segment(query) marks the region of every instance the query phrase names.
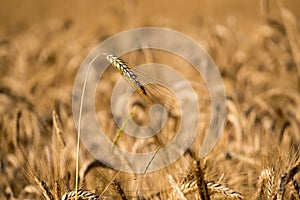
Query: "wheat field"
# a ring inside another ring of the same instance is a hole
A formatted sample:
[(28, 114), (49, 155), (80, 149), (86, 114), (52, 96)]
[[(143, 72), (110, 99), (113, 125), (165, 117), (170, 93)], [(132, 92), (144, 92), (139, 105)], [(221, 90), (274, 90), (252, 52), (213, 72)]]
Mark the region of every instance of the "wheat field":
[[(221, 73), (226, 92), (226, 120), (221, 138), (213, 150), (203, 160), (194, 155), (199, 149), (198, 145), (208, 127), (210, 118), (210, 97), (203, 80), (192, 71), (186, 71), (181, 60), (159, 51), (138, 51), (123, 58), (137, 65), (146, 62), (160, 62), (170, 65), (194, 82), (202, 114), (198, 132), (199, 136), (185, 154), (175, 162), (160, 170), (143, 174), (133, 174), (111, 169), (98, 161), (81, 145), (79, 151), (79, 189), (77, 193), (77, 199), (273, 199), (300, 199), (300, 159), (299, 155), (300, 135), (300, 28), (299, 11), (300, 5), (298, 1), (273, 1), (263, 0), (252, 3), (248, 1), (242, 4), (235, 0), (224, 2), (191, 1), (187, 6), (184, 2), (175, 1), (172, 9), (166, 2), (154, 2), (152, 7), (145, 1), (82, 2), (78, 1), (61, 3), (48, 1), (40, 2), (28, 1), (27, 5), (18, 5), (4, 1), (0, 16), (0, 114), (0, 199), (76, 199), (76, 154), (77, 133), (72, 113), (72, 92), (76, 74), (83, 60), (94, 47), (107, 38), (121, 31), (136, 27), (153, 26), (172, 28), (190, 36), (204, 47), (217, 65)], [(97, 119), (112, 141), (120, 130), (113, 120), (109, 105), (112, 89), (121, 75), (110, 67), (104, 74), (96, 91)], [(172, 115), (160, 136), (141, 141), (122, 134), (118, 139), (118, 146), (132, 152), (143, 152), (152, 151), (169, 142), (178, 128), (178, 119)], [(145, 106), (138, 96), (131, 99), (139, 106), (136, 112), (136, 121), (142, 124), (145, 118)]]

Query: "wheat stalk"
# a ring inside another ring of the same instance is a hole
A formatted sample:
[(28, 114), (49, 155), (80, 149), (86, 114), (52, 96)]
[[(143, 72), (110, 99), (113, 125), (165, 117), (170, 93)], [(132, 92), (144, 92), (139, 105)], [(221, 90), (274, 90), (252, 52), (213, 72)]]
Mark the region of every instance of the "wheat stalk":
[(84, 98), (87, 82), (88, 78), (92, 63), (99, 57), (97, 56), (104, 55), (103, 53), (99, 53), (92, 59), (88, 66), (84, 80), (84, 81), (81, 98), (80, 102), (80, 106), (78, 120), (77, 137), (76, 155), (76, 168), (75, 177), (76, 175), (75, 182), (75, 191), (76, 195), (75, 196), (75, 200), (77, 200), (77, 194), (79, 179), (79, 153), (80, 145), (81, 127), (81, 122), (83, 106), (84, 102)]
[(196, 183), (198, 190), (200, 196), (202, 200), (210, 200), (210, 196), (208, 192), (207, 185), (204, 178), (204, 170), (203, 170), (201, 165), (201, 161), (197, 160), (195, 160), (194, 163), (194, 175), (196, 179)]
[(169, 182), (171, 186), (173, 189), (173, 194), (175, 194), (177, 198), (181, 199), (182, 200), (186, 200), (186, 196), (185, 198), (184, 194), (177, 184), (172, 175), (169, 174), (168, 177)]

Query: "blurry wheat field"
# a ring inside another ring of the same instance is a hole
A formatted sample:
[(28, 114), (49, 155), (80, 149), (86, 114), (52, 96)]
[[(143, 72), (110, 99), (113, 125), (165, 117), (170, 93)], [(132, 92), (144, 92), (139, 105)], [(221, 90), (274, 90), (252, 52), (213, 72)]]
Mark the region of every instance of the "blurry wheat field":
[[(153, 26), (172, 28), (190, 36), (204, 46), (219, 68), (225, 85), (227, 114), (223, 133), (215, 148), (203, 159), (197, 162), (193, 152), (196, 152), (201, 138), (196, 139), (189, 151), (174, 163), (164, 169), (145, 174), (131, 174), (110, 169), (93, 158), (82, 144), (79, 155), (80, 199), (246, 199), (300, 199), (300, 177), (298, 173), (300, 169), (299, 147), (300, 141), (300, 22), (299, 18), (300, 4), (299, 0), (289, 1), (240, 1), (236, 0), (224, 1), (191, 1), (187, 2), (175, 1), (80, 1), (30, 1), (23, 5), (15, 1), (1, 2), (0, 17), (0, 199), (74, 199), (76, 150), (77, 133), (72, 113), (72, 93), (75, 77), (82, 61), (94, 47), (107, 38), (119, 32), (137, 27)], [(111, 91), (120, 76), (114, 69), (106, 71), (96, 94), (97, 115), (99, 122), (112, 140), (119, 129), (114, 123), (109, 107)], [(203, 81), (193, 75), (193, 71), (186, 71), (186, 76), (202, 85), (198, 91), (199, 105), (204, 113), (198, 132), (203, 134), (209, 125), (210, 109), (210, 97)], [(140, 152), (156, 149), (157, 140), (151, 139), (141, 142), (122, 135), (118, 145), (130, 151)], [(156, 61), (170, 60), (166, 55), (162, 55), (158, 52), (151, 53), (137, 52), (129, 62), (134, 63), (143, 63), (149, 55)], [(158, 140), (167, 142), (170, 136), (176, 128), (177, 119), (173, 118), (167, 123), (167, 131)], [(184, 70), (174, 59), (169, 64), (179, 70)]]

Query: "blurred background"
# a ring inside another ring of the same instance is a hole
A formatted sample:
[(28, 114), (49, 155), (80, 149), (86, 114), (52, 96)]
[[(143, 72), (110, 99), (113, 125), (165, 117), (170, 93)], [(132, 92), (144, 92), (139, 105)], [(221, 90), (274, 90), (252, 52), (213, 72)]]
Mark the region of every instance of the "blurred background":
[[(42, 23), (48, 20), (55, 19), (59, 20), (64, 19), (68, 19), (74, 21), (76, 25), (82, 27), (82, 34), (84, 34), (87, 28), (98, 26), (111, 25), (107, 30), (112, 32), (142, 26), (162, 26), (175, 28), (179, 30), (191, 25), (196, 26), (205, 19), (215, 20), (219, 24), (226, 24), (232, 18), (237, 21), (240, 28), (245, 31), (250, 31), (256, 23), (264, 18), (261, 17), (268, 12), (272, 17), (280, 17), (277, 1), (257, 0), (252, 1), (230, 0), (226, 1), (218, 0), (212, 2), (208, 0), (192, 0), (187, 2), (183, 2), (179, 0), (163, 1), (126, 0), (127, 1), (117, 0), (112, 1), (104, 0), (95, 0), (83, 1), (85, 0), (47, 1), (46, 0), (38, 1), (30, 0), (25, 3), (21, 3), (17, 1), (2, 1), (0, 11), (0, 20), (2, 32), (5, 27), (22, 28), (20, 25), (32, 25), (38, 23)], [(299, 0), (285, 0), (285, 4), (293, 13), (299, 13)]]
[[(298, 184), (300, 180), (298, 174), (290, 174), (292, 167), (300, 167), (299, 155), (300, 133), (300, 25), (299, 20), (300, 0), (279, 0), (275, 1), (263, 0), (191, 0), (187, 1), (175, 0), (166, 1), (126, 0), (96, 0), (34, 1), (2, 0), (0, 10), (0, 199), (41, 199), (46, 190), (59, 200), (63, 194), (73, 189), (75, 185), (76, 131), (72, 114), (72, 92), (75, 76), (82, 61), (94, 47), (107, 38), (119, 32), (138, 27), (151, 26), (172, 28), (191, 37), (204, 46), (219, 68), (225, 85), (227, 98), (227, 114), (223, 134), (214, 150), (205, 159), (205, 180), (223, 185), (215, 190), (211, 189), (212, 197), (238, 198), (238, 193), (249, 199), (274, 199), (275, 196), (287, 199), (300, 199)], [(154, 199), (154, 197), (166, 199), (173, 195), (171, 185), (165, 174), (171, 174), (183, 189), (193, 181), (195, 177), (191, 175), (194, 157), (186, 154), (171, 166), (161, 171), (145, 175), (140, 179), (136, 176), (117, 172), (94, 162), (94, 158), (82, 146), (80, 150), (81, 188), (103, 195), (106, 199), (143, 198)], [(112, 70), (108, 70), (101, 86), (97, 91), (97, 116), (112, 140), (119, 129), (114, 123), (109, 109), (110, 93), (120, 75)], [(203, 117), (199, 127), (199, 134), (206, 132), (210, 118), (210, 97), (206, 89), (200, 89), (198, 94)], [(134, 152), (140, 152), (146, 147), (153, 147), (156, 141), (139, 142), (133, 139), (122, 136), (118, 145)], [(136, 61), (150, 55), (151, 58), (170, 60), (167, 56), (160, 57), (160, 52), (137, 52)], [(185, 194), (190, 199), (196, 196), (198, 190), (188, 188)], [(176, 122), (171, 118), (168, 131), (176, 130)], [(175, 59), (167, 64), (181, 68), (180, 63)], [(291, 175), (285, 183), (281, 177), (286, 173)], [(232, 188), (232, 193), (220, 192), (227, 187)], [(199, 143), (194, 143), (189, 151), (197, 149)], [(205, 88), (204, 82), (199, 81), (201, 88)], [(279, 194), (283, 187), (287, 191), (283, 194)], [(270, 183), (267, 190), (266, 182)]]

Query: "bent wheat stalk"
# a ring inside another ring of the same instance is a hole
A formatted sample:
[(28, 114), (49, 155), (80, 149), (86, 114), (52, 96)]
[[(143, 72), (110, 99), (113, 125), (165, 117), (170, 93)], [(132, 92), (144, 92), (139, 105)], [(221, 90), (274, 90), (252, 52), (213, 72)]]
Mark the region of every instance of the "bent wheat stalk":
[(84, 99), (85, 92), (88, 78), (90, 69), (92, 64), (100, 55), (105, 55), (102, 53), (100, 53), (96, 55), (89, 64), (87, 70), (84, 81), (81, 98), (80, 102), (80, 106), (78, 120), (77, 137), (76, 157), (76, 168), (75, 177), (76, 175), (75, 184), (75, 200), (77, 200), (78, 185), (79, 179), (79, 154), (80, 144), (81, 126), (81, 122), (82, 114)]

